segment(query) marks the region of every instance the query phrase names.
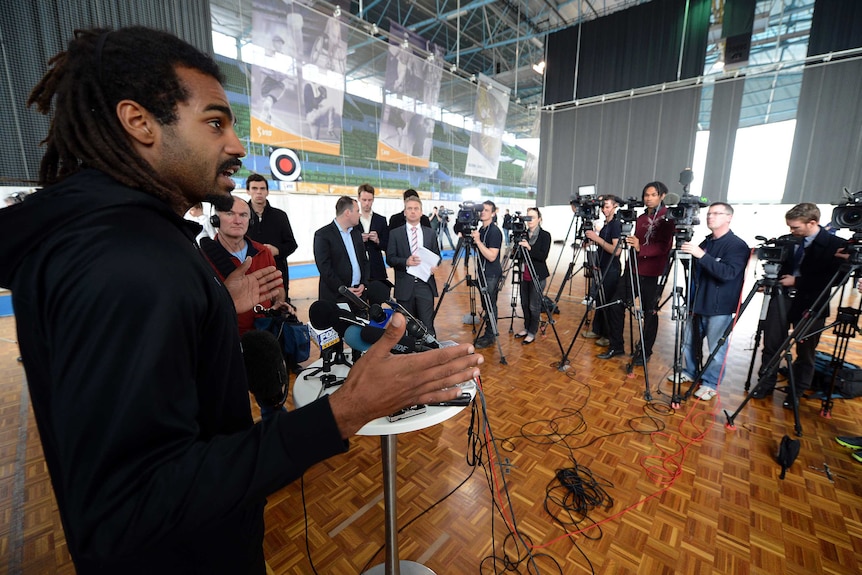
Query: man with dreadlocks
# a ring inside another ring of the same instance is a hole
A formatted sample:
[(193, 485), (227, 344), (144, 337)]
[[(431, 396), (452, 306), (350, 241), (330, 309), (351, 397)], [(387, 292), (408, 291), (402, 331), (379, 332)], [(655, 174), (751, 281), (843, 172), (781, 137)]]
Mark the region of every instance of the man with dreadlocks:
[(227, 196), (244, 151), (233, 129), (234, 118), (214, 60), (170, 34), (138, 27), (112, 31), (79, 31), (32, 92), (28, 102), (45, 114), (54, 108), (39, 177), (44, 188), (17, 205), (0, 210), (0, 227), (11, 231), (0, 246), (0, 286), (11, 287), (17, 316), (19, 340), (33, 407), (70, 552), (79, 575), (95, 573), (262, 573), (266, 570), (262, 549), (264, 498), (301, 475), (310, 465), (346, 449), (346, 440), (368, 421), (411, 405), (451, 400), (460, 392), (453, 386), (478, 374), (478, 357), (467, 344), (404, 357), (388, 353), (404, 333), (404, 318), (396, 314), (381, 341), (358, 362), (338, 391), (301, 409), (281, 413), (264, 423), (253, 424), (235, 314), (273, 296), (282, 282), (273, 267), (245, 276), (248, 261), (222, 285), (193, 242), (199, 227), (181, 217), (188, 208), (210, 195)]

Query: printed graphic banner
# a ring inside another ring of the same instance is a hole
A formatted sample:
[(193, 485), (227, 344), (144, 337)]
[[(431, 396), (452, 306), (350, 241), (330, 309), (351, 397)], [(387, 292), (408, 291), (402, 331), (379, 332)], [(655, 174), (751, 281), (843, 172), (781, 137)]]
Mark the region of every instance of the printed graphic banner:
[[(428, 167), (431, 150), (435, 112), (439, 97), (444, 52), (442, 48), (428, 42), (420, 36), (390, 20), (390, 42), (384, 86), (384, 103), (378, 140), (377, 160), (387, 161), (423, 167)], [(431, 57), (426, 56), (423, 52), (431, 52)]]
[(323, 15), (298, 2), (287, 2), (283, 0), (255, 0), (252, 18), (252, 37), (255, 48), (251, 66), (251, 140), (258, 143), (335, 155), (340, 153), (347, 44), (347, 31), (341, 17)]
[(485, 75), (480, 74), (478, 78), (477, 97), (474, 118), (474, 125), (467, 156), (465, 175), (496, 179), (498, 170), (503, 135), (505, 128), (508, 110), (509, 92), (507, 88), (495, 82)]

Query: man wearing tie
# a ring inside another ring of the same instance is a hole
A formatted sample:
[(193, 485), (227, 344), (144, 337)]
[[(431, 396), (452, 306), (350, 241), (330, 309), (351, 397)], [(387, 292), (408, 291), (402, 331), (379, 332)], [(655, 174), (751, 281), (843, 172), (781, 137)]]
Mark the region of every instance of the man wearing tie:
[[(830, 284), (831, 279), (846, 257), (843, 253), (844, 240), (833, 235), (819, 225), (820, 210), (814, 203), (801, 203), (790, 209), (785, 215), (786, 221), (792, 235), (801, 240), (790, 261), (784, 262), (779, 273), (779, 283), (784, 289), (784, 308), (788, 317), (781, 319), (778, 305), (779, 297), (773, 297), (768, 308), (764, 331), (764, 342), (761, 370), (778, 352), (787, 335), (789, 325), (795, 326), (802, 320), (804, 312), (814, 304), (819, 296)], [(829, 314), (828, 304), (805, 332), (812, 334), (796, 342), (796, 357), (792, 366), (797, 399), (810, 387), (814, 373), (814, 357), (822, 329)], [(776, 374), (762, 374), (757, 387), (750, 393), (753, 399), (762, 399), (774, 391)], [(784, 403), (784, 407), (793, 408), (789, 395)], [(787, 293), (795, 289), (795, 296), (791, 299)]]
[(403, 306), (427, 328), (431, 334), (436, 335), (433, 324), (434, 310), (434, 299), (437, 295), (436, 283), (432, 272), (426, 281), (407, 272), (422, 263), (418, 253), (423, 246), (438, 256), (432, 271), (440, 261), (438, 242), (431, 228), (421, 225), (422, 205), (419, 197), (411, 197), (405, 200), (405, 224), (391, 231), (389, 239), (389, 248), (387, 252), (387, 262), (395, 271), (395, 286), (394, 295), (397, 302)]

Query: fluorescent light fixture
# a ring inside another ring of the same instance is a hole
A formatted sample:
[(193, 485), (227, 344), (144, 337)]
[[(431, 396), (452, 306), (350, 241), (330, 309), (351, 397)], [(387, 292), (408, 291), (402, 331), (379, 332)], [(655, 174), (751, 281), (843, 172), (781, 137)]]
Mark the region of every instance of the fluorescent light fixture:
[(541, 75), (543, 75), (545, 70), (546, 65), (544, 60), (543, 60), (538, 63), (533, 65), (532, 67), (535, 72)]

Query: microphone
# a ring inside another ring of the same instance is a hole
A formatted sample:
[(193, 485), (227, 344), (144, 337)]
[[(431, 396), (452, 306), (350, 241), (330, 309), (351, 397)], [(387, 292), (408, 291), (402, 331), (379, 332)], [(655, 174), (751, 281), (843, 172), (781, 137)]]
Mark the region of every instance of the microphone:
[(668, 192), (665, 197), (665, 202), (664, 200), (665, 205), (677, 205), (680, 200), (680, 196), (677, 194), (672, 192)]
[[(374, 344), (381, 339), (386, 329), (372, 326), (367, 326), (360, 328), (357, 326), (349, 326), (345, 332), (344, 337), (344, 341), (353, 349), (364, 353)], [(403, 354), (426, 351), (432, 349), (415, 338), (405, 334), (392, 348), (390, 351), (396, 354)]]
[(215, 211), (227, 212), (232, 209), (234, 202), (233, 196), (229, 194), (207, 194), (204, 199), (214, 207)]
[(390, 298), (390, 289), (382, 282), (378, 281), (370, 282), (367, 290), (369, 299), (373, 303), (381, 304), (385, 303), (393, 309), (403, 314), (407, 320), (407, 326), (406, 330), (407, 334), (419, 340), (425, 345), (431, 348), (439, 348), (440, 344), (422, 323), (411, 314), (402, 306)]
[(280, 345), (275, 336), (267, 331), (253, 330), (244, 334), (241, 339), (241, 343), (249, 390), (253, 393), (260, 403), (273, 407), (280, 407), (286, 399), (288, 378), (287, 372)]
[(377, 303), (371, 305), (357, 296), (347, 287), (343, 285), (338, 288), (339, 293), (347, 299), (357, 308), (366, 311), (371, 321), (380, 323), (385, 321), (387, 317), (381, 306)]
[(367, 325), (368, 321), (358, 317), (351, 312), (340, 307), (335, 303), (327, 301), (317, 301), (312, 303), (309, 309), (309, 320), (313, 327), (318, 330), (325, 330), (329, 328), (333, 328), (342, 336), (349, 325), (357, 325), (361, 327)]

